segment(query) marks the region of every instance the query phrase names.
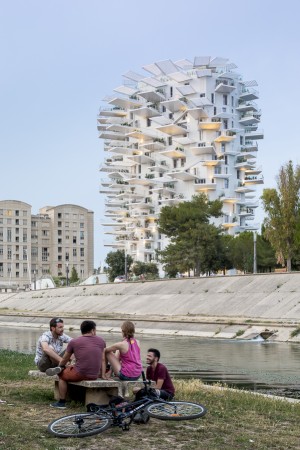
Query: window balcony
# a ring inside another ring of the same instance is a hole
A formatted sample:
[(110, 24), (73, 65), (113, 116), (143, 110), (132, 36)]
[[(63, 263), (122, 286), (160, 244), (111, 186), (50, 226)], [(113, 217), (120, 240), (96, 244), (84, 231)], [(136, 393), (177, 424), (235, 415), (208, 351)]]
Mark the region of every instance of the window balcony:
[(259, 98), (259, 92), (256, 90), (252, 88), (244, 88), (239, 95), (239, 99), (244, 101), (248, 101), (255, 100)]
[(229, 94), (235, 90), (236, 88), (233, 81), (229, 80), (223, 80), (221, 79), (216, 81), (216, 86), (215, 91), (216, 93), (225, 94)]

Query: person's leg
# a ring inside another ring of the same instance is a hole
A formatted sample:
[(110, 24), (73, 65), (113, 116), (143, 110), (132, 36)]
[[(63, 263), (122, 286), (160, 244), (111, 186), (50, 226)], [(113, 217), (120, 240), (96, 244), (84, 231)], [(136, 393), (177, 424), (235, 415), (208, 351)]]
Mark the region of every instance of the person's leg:
[(62, 370), (59, 376), (58, 389), (59, 387), (59, 401), (53, 403), (49, 405), (56, 408), (65, 408), (66, 398), (67, 395), (68, 381), (81, 381), (85, 379), (86, 378), (79, 373), (78, 373), (73, 365), (71, 365)]
[(121, 369), (121, 364), (119, 360), (113, 352), (110, 352), (106, 354), (106, 357), (111, 366), (111, 368), (115, 375), (118, 376)]
[(44, 352), (41, 358), (37, 364), (38, 369), (42, 372), (47, 372), (45, 371), (49, 368), (52, 368), (57, 366), (57, 362), (54, 361), (45, 353)]

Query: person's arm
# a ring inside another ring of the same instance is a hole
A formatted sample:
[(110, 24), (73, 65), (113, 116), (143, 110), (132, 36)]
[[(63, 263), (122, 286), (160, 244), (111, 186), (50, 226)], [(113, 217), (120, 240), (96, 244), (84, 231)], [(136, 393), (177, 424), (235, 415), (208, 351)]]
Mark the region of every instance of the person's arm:
[(105, 353), (107, 353), (119, 351), (122, 353), (126, 352), (128, 350), (128, 346), (127, 342), (123, 341), (121, 342), (119, 342), (110, 346), (105, 349)]
[(51, 348), (47, 342), (41, 342), (41, 346), (44, 353), (48, 355), (52, 360), (58, 363), (60, 363), (60, 362), (62, 358), (56, 353), (52, 347)]
[(154, 388), (159, 389), (161, 389), (163, 385), (164, 381), (164, 379), (158, 379), (154, 387)]
[(72, 354), (72, 353), (65, 351), (64, 355), (60, 362), (59, 361), (59, 366), (62, 367), (63, 367), (70, 361)]
[(105, 349), (104, 349), (102, 354), (101, 371), (99, 375), (99, 377), (104, 378), (102, 379), (106, 379), (106, 368), (107, 364), (105, 354)]

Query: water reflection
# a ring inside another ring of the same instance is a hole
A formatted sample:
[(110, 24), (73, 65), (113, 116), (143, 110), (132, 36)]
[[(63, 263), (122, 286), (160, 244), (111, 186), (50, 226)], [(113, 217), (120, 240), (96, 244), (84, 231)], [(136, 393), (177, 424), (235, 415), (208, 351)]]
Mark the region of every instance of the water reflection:
[[(182, 377), (191, 377), (200, 378), (207, 382), (222, 382), (232, 385), (245, 386), (249, 388), (259, 389), (267, 387), (278, 388), (286, 387), (300, 389), (299, 377), (300, 357), (300, 345), (287, 343), (232, 341), (211, 339), (202, 339), (195, 337), (177, 337), (144, 335), (140, 337), (142, 352), (144, 358), (149, 347), (155, 347), (160, 349), (162, 354), (162, 360), (175, 375)], [(0, 348), (14, 350), (26, 353), (34, 353), (37, 340), (42, 331), (27, 329), (2, 327), (0, 331)], [(108, 345), (122, 338), (120, 334), (102, 334)], [(67, 332), (73, 337), (78, 336), (78, 332)]]

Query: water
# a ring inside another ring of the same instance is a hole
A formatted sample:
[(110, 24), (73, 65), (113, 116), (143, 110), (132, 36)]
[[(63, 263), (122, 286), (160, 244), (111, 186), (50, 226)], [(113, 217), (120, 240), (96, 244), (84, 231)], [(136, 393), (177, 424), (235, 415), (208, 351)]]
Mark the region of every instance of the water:
[[(159, 348), (162, 354), (161, 359), (175, 376), (182, 378), (199, 378), (208, 383), (215, 382), (221, 382), (232, 386), (243, 387), (258, 390), (289, 390), (300, 393), (299, 369), (300, 365), (300, 345), (289, 343), (277, 343), (265, 341), (241, 341), (209, 339), (203, 339), (195, 337), (176, 337), (143, 335), (139, 337), (144, 362), (148, 347)], [(4, 327), (0, 331), (0, 348), (14, 350), (26, 353), (35, 353), (36, 342), (41, 332), (40, 330)], [(121, 339), (121, 334), (106, 334), (102, 334), (108, 345)], [(78, 336), (78, 332), (68, 332), (72, 337)]]

